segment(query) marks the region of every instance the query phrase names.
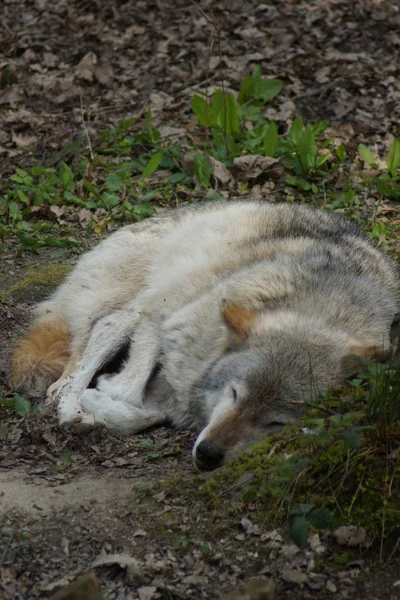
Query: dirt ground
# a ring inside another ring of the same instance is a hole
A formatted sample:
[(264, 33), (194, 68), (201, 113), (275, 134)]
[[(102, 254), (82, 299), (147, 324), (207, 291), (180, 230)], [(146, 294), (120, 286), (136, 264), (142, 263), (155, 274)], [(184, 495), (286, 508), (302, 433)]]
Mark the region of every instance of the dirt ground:
[[(173, 127), (189, 120), (191, 92), (207, 78), (218, 84), (216, 51), (209, 58), (210, 26), (202, 11), (211, 15), (221, 29), (221, 46), (226, 84), (235, 87), (255, 63), (261, 64), (263, 74), (284, 79), (284, 90), (270, 107), (270, 117), (284, 123), (296, 113), (310, 120), (327, 119), (356, 146), (360, 141), (382, 149), (391, 134), (400, 137), (400, 10), (397, 2), (331, 0), (295, 2), (220, 1), (158, 0), (153, 1), (95, 0), (3, 0), (0, 7), (0, 70), (6, 65), (17, 75), (18, 83), (0, 90), (0, 189), (14, 168), (35, 164), (29, 146), (34, 145), (44, 161), (73, 141), (82, 131), (82, 110), (92, 135), (129, 116), (142, 114), (150, 104), (158, 126)], [(277, 581), (280, 599), (327, 597), (400, 600), (399, 573), (384, 564), (369, 566), (362, 555), (338, 568), (328, 538), (314, 538), (313, 546), (299, 552), (285, 537), (285, 532), (271, 532), (253, 523), (252, 515), (228, 514), (219, 520), (205, 512), (200, 500), (190, 495), (180, 496), (175, 476), (196, 477), (190, 456), (195, 434), (161, 429), (130, 439), (113, 437), (100, 430), (81, 438), (59, 430), (53, 415), (20, 417), (6, 414), (0, 424), (0, 598), (15, 600), (46, 597), (91, 567), (98, 556), (110, 556), (96, 569), (105, 600), (216, 598), (251, 577), (272, 577)], [(6, 387), (8, 354), (13, 342), (27, 325), (33, 303), (46, 295), (62, 273), (59, 265), (73, 265), (81, 251), (96, 241), (91, 236), (80, 249), (43, 250), (39, 255), (14, 252), (11, 246), (0, 255), (0, 375)], [(30, 283), (32, 270), (51, 264), (57, 276), (48, 283)], [(314, 567), (324, 557), (324, 567)], [(10, 291), (17, 281), (24, 284)]]

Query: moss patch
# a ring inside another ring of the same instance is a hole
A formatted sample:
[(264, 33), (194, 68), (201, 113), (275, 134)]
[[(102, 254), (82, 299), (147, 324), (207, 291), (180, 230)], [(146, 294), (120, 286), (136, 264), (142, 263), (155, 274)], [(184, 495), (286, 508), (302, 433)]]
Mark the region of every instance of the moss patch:
[(37, 265), (29, 267), (23, 276), (15, 283), (10, 277), (0, 283), (0, 300), (3, 301), (13, 298), (20, 300), (36, 300), (52, 290), (60, 284), (71, 269), (71, 265), (55, 264), (49, 264), (47, 265)]

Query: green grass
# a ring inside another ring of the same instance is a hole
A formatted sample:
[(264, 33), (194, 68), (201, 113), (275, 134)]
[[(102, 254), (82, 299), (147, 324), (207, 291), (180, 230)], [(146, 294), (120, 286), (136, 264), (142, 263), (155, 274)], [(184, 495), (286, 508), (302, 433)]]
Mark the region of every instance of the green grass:
[[(371, 236), (383, 242), (397, 237), (400, 226), (373, 219), (361, 220), (361, 197), (367, 193), (375, 199), (377, 207), (386, 198), (400, 200), (400, 141), (394, 140), (386, 157), (378, 157), (362, 143), (356, 156), (343, 144), (337, 145), (330, 135), (327, 122), (306, 123), (298, 116), (285, 129), (264, 117), (264, 108), (280, 93), (282, 81), (263, 78), (259, 67), (255, 67), (252, 73), (243, 79), (236, 97), (219, 89), (210, 96), (197, 94), (192, 97), (192, 108), (197, 124), (195, 136), (187, 136), (179, 141), (164, 140), (153, 125), (150, 109), (141, 122), (129, 118), (101, 134), (89, 149), (83, 135), (44, 164), (25, 169), (16, 168), (0, 194), (0, 242), (10, 237), (17, 238), (19, 250), (37, 250), (44, 246), (78, 245), (77, 241), (55, 224), (56, 215), (87, 209), (92, 215), (87, 228), (99, 234), (109, 222), (138, 221), (152, 215), (157, 206), (177, 206), (181, 201), (196, 198), (219, 199), (224, 188), (232, 195), (245, 195), (254, 184), (263, 183), (268, 177), (268, 168), (275, 160), (280, 169), (274, 180), (276, 198), (285, 201), (298, 200), (349, 214), (367, 228)], [(244, 156), (260, 156), (264, 161), (260, 174), (238, 172), (237, 163)], [(230, 178), (229, 183), (222, 184), (214, 167), (220, 163)], [(354, 164), (358, 165), (357, 177), (350, 174)], [(191, 165), (186, 159), (188, 152), (192, 152), (194, 157)], [(340, 179), (340, 192), (336, 189)]]

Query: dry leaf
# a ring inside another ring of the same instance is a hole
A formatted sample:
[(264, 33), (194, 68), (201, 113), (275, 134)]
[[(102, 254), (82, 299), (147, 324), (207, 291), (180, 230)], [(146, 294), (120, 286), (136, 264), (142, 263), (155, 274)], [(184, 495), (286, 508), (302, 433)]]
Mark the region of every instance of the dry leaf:
[(151, 600), (154, 596), (157, 590), (157, 587), (151, 586), (143, 586), (139, 588), (138, 589), (139, 599), (142, 600)]
[(367, 547), (370, 545), (370, 541), (368, 537), (364, 528), (355, 526), (356, 525), (342, 526), (337, 529), (332, 533), (337, 543), (349, 547), (359, 546), (362, 547)]
[(33, 135), (25, 135), (13, 133), (12, 136), (12, 140), (16, 145), (18, 148), (22, 149), (26, 149), (33, 145), (37, 142), (37, 138)]
[(75, 77), (90, 83), (94, 82), (94, 74), (96, 66), (98, 62), (97, 56), (94, 52), (90, 52), (81, 59), (75, 70)]
[(234, 159), (234, 168), (236, 179), (243, 180), (257, 179), (259, 176), (268, 177), (274, 179), (280, 179), (284, 174), (284, 168), (278, 159), (257, 155), (245, 155)]
[(223, 596), (220, 600), (275, 600), (276, 596), (276, 588), (275, 583), (271, 580), (254, 580), (248, 582), (236, 589), (231, 591)]

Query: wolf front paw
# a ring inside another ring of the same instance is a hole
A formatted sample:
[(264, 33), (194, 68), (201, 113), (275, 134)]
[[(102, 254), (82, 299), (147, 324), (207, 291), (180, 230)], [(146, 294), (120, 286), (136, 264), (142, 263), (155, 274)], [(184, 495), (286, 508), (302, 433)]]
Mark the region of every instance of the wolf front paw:
[(99, 417), (92, 414), (85, 413), (78, 395), (74, 393), (69, 393), (60, 399), (58, 410), (59, 416), (59, 422), (62, 427), (69, 428), (76, 433), (88, 433), (96, 427), (105, 425), (104, 420)]

